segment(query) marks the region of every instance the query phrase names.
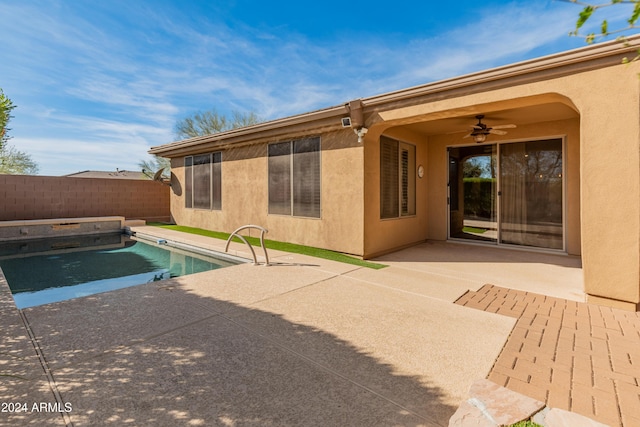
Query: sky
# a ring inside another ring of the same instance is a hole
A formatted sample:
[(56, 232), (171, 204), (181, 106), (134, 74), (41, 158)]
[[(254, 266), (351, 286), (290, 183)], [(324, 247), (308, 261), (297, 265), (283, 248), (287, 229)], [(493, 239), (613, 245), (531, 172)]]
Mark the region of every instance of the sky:
[[(151, 159), (147, 149), (177, 140), (174, 130), (176, 122), (197, 112), (213, 110), (225, 116), (234, 112), (254, 112), (266, 121), (338, 105), (353, 100), (445, 79), (584, 46), (584, 39), (570, 36), (581, 6), (556, 0), (511, 1), (396, 1), (326, 0), (313, 2), (228, 0), (0, 0), (0, 87), (16, 106), (9, 127), (10, 145), (29, 154), (39, 167), (39, 175), (62, 175), (87, 170), (140, 170), (139, 162)], [(628, 15), (628, 10), (617, 6), (593, 15), (591, 26), (606, 18), (612, 23)]]

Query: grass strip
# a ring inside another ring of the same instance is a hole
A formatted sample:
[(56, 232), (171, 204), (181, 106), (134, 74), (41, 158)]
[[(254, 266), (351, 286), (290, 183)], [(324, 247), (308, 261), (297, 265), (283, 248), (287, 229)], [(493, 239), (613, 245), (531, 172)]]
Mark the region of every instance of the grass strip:
[(484, 233), (488, 231), (487, 229), (472, 227), (466, 226), (464, 227), (463, 227), (462, 231), (465, 232), (480, 234)]
[[(387, 265), (366, 261), (344, 254), (324, 249), (277, 241), (265, 239), (264, 242), (266, 248), (281, 251), (306, 255), (373, 269), (381, 269), (387, 267)], [(159, 223), (150, 222), (146, 224), (148, 225), (198, 235), (224, 240), (229, 239), (230, 233), (206, 230), (199, 228)], [(252, 246), (260, 247), (260, 238), (244, 236)], [(233, 241), (242, 243), (240, 239), (234, 236)]]

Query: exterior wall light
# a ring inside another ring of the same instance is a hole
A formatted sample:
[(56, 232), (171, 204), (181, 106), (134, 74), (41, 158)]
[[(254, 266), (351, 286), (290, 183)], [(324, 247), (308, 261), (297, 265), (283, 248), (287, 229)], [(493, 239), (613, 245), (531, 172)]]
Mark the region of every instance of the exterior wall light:
[(354, 129), (354, 131), (358, 137), (358, 143), (363, 143), (364, 139), (363, 139), (365, 134), (368, 132), (368, 129), (364, 127), (363, 127), (359, 129)]

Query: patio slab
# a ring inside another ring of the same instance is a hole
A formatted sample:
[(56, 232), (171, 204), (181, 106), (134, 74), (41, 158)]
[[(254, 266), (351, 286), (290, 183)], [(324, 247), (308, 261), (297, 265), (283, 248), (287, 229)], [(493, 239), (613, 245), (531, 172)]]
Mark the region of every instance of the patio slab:
[[(410, 249), (404, 259), (379, 259), (392, 267), (377, 271), (300, 255), (269, 251), (273, 266), (265, 267), (246, 264), (28, 309), (23, 312), (43, 352), (61, 399), (74, 405), (70, 420), (76, 425), (285, 425), (445, 426), (474, 381), (487, 376), (517, 319), (461, 307), (451, 303), (466, 289), (478, 290), (482, 285), (481, 274), (497, 261), (492, 256), (479, 261), (486, 267), (463, 269), (444, 246), (425, 259), (424, 248)], [(219, 250), (225, 242), (156, 228), (157, 236)], [(232, 249), (239, 255), (249, 256), (247, 250), (239, 244)], [(20, 323), (12, 336), (21, 332)], [(35, 363), (28, 371), (38, 370)]]
[[(417, 296), (343, 277), (337, 277), (252, 306), (258, 310), (236, 319), (242, 324), (276, 340), (284, 346), (393, 401), (435, 423), (445, 422), (451, 415), (475, 378), (485, 377), (494, 362), (497, 349), (501, 347), (513, 326), (513, 322), (505, 322), (498, 316), (476, 316), (473, 311), (452, 309), (452, 304), (438, 299)], [(328, 334), (356, 351), (357, 357), (335, 345), (335, 341), (323, 339)], [(262, 315), (265, 311), (278, 315), (265, 320)], [(389, 372), (380, 376), (380, 365), (387, 367)], [(309, 329), (323, 334), (308, 333)]]
[[(58, 413), (39, 411), (39, 403), (56, 403), (55, 398), (39, 359), (20, 315), (14, 303), (4, 277), (0, 271), (0, 317), (2, 324), (0, 331), (0, 403), (7, 406), (0, 408), (0, 426), (8, 425), (15, 426), (54, 426), (65, 425), (64, 418)], [(33, 404), (37, 405), (35, 411)]]
[(57, 367), (95, 356), (108, 351), (113, 351), (187, 325), (205, 318), (225, 313), (230, 316), (238, 308), (238, 304), (248, 305), (313, 283), (331, 276), (319, 271), (308, 271), (285, 266), (277, 271), (247, 264), (195, 274), (52, 304), (29, 308), (23, 310), (37, 339), (48, 351), (47, 359), (50, 367)]
[[(239, 422), (251, 418), (263, 425), (400, 425), (445, 425), (473, 378), (486, 376), (513, 325), (513, 319), (466, 309), (438, 299), (416, 296), (303, 267), (266, 268), (246, 266), (243, 276), (229, 268), (166, 281), (23, 310), (45, 354), (61, 395), (74, 406), (73, 423), (109, 425), (131, 419), (167, 423), (183, 420), (196, 423), (221, 417)], [(248, 361), (255, 374), (232, 364), (253, 354), (260, 354)], [(243, 402), (253, 402), (256, 408), (239, 409)], [(255, 288), (263, 285), (272, 290), (266, 294)], [(238, 282), (229, 286), (230, 276)]]
[(280, 426), (347, 425), (351, 426), (396, 425), (426, 425), (424, 421), (395, 404), (310, 362), (224, 318), (216, 317), (176, 330), (103, 357), (90, 359), (55, 371), (60, 390), (65, 399), (74, 403), (73, 421), (75, 425), (168, 425), (221, 426), (238, 425)]
[(450, 302), (452, 295), (430, 297), (427, 289), (401, 289), (393, 284), (393, 274), (376, 275), (374, 269), (358, 275), (359, 267), (292, 254), (276, 254), (271, 268), (246, 264), (23, 310), (43, 352), (61, 398), (73, 405), (72, 422), (76, 425), (110, 425), (154, 423), (160, 425), (399, 425), (418, 426), (445, 425), (473, 380), (486, 376), (513, 325), (514, 319), (459, 307)]
[(46, 354), (48, 364), (53, 369), (101, 355), (106, 352), (113, 352), (167, 331), (217, 314), (214, 306), (207, 307), (175, 298), (167, 282), (158, 282), (51, 304), (24, 309), (23, 311), (34, 334)]
[(370, 269), (362, 268), (351, 271), (344, 274), (346, 276), (372, 285), (392, 288), (400, 292), (429, 297), (452, 302), (456, 300), (471, 289), (476, 291), (482, 284), (477, 280), (467, 280), (462, 277), (453, 277), (448, 274), (444, 274), (428, 271), (421, 271), (399, 267), (395, 265), (393, 265), (376, 271)]
[(585, 302), (583, 278), (580, 258), (561, 254), (510, 249), (453, 242), (431, 241), (376, 258), (374, 261), (403, 269), (432, 274), (435, 273), (452, 278), (460, 278), (464, 284), (470, 283), (469, 289), (475, 290), (487, 283), (508, 288), (537, 293), (580, 302)]

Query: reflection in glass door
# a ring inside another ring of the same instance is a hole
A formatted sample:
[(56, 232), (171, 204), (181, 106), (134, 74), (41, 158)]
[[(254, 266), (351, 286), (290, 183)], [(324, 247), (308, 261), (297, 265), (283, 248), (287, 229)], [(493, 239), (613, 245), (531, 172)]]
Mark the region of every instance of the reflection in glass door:
[(562, 139), (538, 141), (504, 144), (500, 146), (500, 242), (503, 243), (563, 250), (563, 172)]
[(449, 238), (471, 240), (502, 244), (518, 245), (558, 250), (564, 250), (563, 215), (563, 155), (561, 139), (449, 148)]
[(449, 150), (449, 165), (450, 237), (473, 240), (492, 242), (496, 243), (498, 234), (497, 223), (496, 198), (497, 191), (496, 166), (496, 145), (477, 145), (476, 146), (453, 148)]

